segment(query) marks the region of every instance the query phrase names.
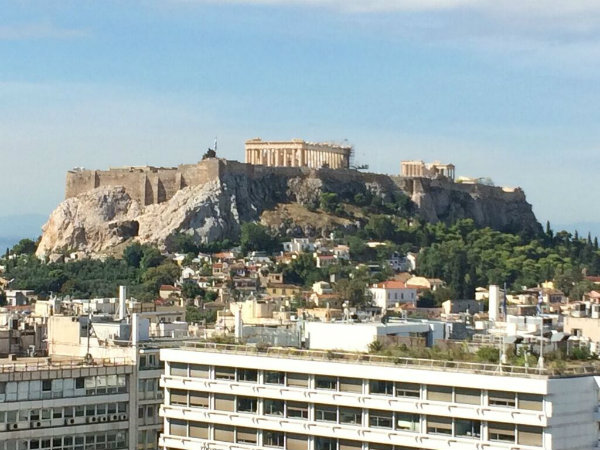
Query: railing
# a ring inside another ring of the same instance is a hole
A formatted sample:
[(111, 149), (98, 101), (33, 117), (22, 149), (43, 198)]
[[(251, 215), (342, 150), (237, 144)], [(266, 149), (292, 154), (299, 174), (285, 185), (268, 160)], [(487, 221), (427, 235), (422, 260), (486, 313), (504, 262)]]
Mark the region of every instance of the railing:
[(292, 348), (272, 347), (265, 348), (261, 347), (237, 344), (222, 344), (210, 342), (187, 342), (183, 345), (185, 349), (220, 353), (221, 352), (255, 356), (278, 357), (318, 361), (329, 361), (341, 363), (352, 363), (421, 369), (458, 372), (466, 372), (499, 376), (554, 377), (600, 374), (600, 363), (594, 364), (588, 361), (588, 364), (578, 363), (569, 366), (558, 368), (543, 368), (480, 363), (439, 359), (427, 359), (385, 356), (362, 353), (334, 351), (330, 350), (304, 350)]
[(105, 367), (126, 366), (134, 364), (129, 358), (96, 358), (90, 361), (86, 361), (82, 359), (74, 359), (66, 361), (54, 361), (50, 358), (41, 358), (35, 361), (15, 362), (10, 362), (0, 363), (0, 373), (29, 372), (44, 370), (58, 370), (75, 369), (95, 367)]

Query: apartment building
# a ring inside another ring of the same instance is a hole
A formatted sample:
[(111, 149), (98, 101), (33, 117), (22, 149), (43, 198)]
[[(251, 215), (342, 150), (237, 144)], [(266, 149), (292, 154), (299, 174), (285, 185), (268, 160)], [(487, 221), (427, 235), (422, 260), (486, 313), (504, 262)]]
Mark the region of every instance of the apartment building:
[(129, 406), (131, 432), (128, 436), (129, 440), (126, 448), (133, 450), (156, 450), (158, 446), (158, 437), (162, 430), (163, 422), (159, 414), (159, 408), (163, 401), (163, 391), (160, 387), (159, 382), (164, 369), (159, 357), (160, 347), (179, 346), (183, 342), (173, 338), (149, 338), (150, 320), (143, 314), (133, 314), (130, 321), (103, 320), (96, 318), (91, 323), (88, 317), (56, 316), (49, 317), (49, 334), (48, 345), (51, 355), (67, 355), (81, 358), (88, 354), (95, 361), (118, 359), (129, 361), (131, 374)]
[(130, 437), (135, 431), (130, 420), (132, 395), (135, 385), (132, 380), (132, 364), (127, 360), (103, 360), (90, 364), (81, 359), (71, 358), (21, 358), (17, 360), (0, 359), (0, 450), (102, 450), (106, 449), (125, 450), (130, 449)]
[(211, 449), (216, 450), (251, 450), (267, 448), (294, 450), (412, 450), (420, 449), (501, 450), (586, 450), (598, 447), (599, 393), (597, 378), (593, 376), (560, 375), (544, 370), (444, 361), (431, 361), (371, 356), (366, 354), (286, 349), (272, 349), (260, 352), (250, 347), (189, 344), (182, 348), (161, 350), (161, 358), (166, 364), (161, 384), (165, 389), (165, 401), (160, 413), (164, 418), (164, 431), (159, 444), (165, 450)]

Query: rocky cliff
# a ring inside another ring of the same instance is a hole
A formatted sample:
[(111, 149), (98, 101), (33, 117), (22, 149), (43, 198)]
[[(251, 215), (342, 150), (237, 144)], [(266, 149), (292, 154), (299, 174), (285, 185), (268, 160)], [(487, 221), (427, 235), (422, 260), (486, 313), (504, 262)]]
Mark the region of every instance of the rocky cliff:
[[(274, 215), (284, 219), (275, 224), (280, 230), (295, 234), (321, 234), (339, 226), (346, 227), (361, 226), (348, 220), (313, 212), (322, 192), (334, 192), (342, 199), (353, 199), (356, 194), (370, 191), (384, 198), (403, 192), (415, 202), (421, 215), (429, 221), (451, 221), (470, 216), (479, 225), (507, 231), (526, 230), (537, 232), (541, 229), (522, 191), (509, 192), (487, 186), (462, 186), (443, 180), (411, 180), (351, 171), (322, 169), (317, 171), (301, 168), (269, 168), (216, 159), (201, 162), (209, 167), (216, 176), (206, 183), (181, 189), (166, 202), (144, 206), (121, 186), (106, 186), (93, 189), (63, 201), (51, 215), (44, 227), (41, 241), (37, 251), (38, 257), (76, 252), (83, 255), (96, 256), (106, 253), (134, 239), (144, 243), (154, 243), (164, 248), (176, 233), (186, 233), (203, 242), (238, 237), (241, 222), (261, 220), (272, 226)], [(302, 215), (300, 210), (307, 211), (307, 215)]]

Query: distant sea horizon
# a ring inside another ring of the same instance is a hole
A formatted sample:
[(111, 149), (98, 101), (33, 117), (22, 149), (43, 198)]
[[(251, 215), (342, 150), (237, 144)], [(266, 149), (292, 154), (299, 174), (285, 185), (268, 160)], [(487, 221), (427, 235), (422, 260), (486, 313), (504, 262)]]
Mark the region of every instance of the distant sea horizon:
[(40, 214), (24, 214), (20, 215), (0, 216), (0, 253), (3, 255), (7, 248), (11, 248), (22, 239), (27, 238), (35, 240), (42, 234), (41, 226), (48, 220), (48, 216)]

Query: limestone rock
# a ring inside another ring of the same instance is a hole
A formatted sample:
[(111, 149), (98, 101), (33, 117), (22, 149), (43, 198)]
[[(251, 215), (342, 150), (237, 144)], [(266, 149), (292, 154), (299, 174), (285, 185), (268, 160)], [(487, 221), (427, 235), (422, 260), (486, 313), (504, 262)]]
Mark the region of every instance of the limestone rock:
[(37, 255), (57, 259), (62, 255), (74, 253), (95, 257), (120, 248), (134, 239), (142, 243), (153, 243), (164, 249), (168, 247), (172, 237), (179, 233), (186, 233), (199, 242), (238, 238), (242, 222), (260, 220), (278, 230), (293, 235), (301, 234), (315, 236), (323, 235), (336, 228), (352, 229), (361, 226), (349, 220), (320, 213), (310, 213), (310, 206), (317, 206), (322, 192), (333, 192), (346, 201), (352, 201), (356, 194), (370, 191), (385, 199), (402, 190), (418, 206), (418, 214), (430, 222), (444, 221), (449, 223), (461, 218), (471, 217), (478, 226), (487, 226), (502, 231), (537, 233), (542, 230), (521, 190), (508, 191), (496, 187), (477, 185), (462, 185), (443, 179), (408, 179), (348, 170), (281, 168), (254, 167), (223, 160), (214, 162), (219, 168), (218, 174), (201, 184), (182, 188), (166, 201), (145, 206), (135, 199), (121, 186), (99, 187), (63, 201), (51, 215), (44, 227)]

